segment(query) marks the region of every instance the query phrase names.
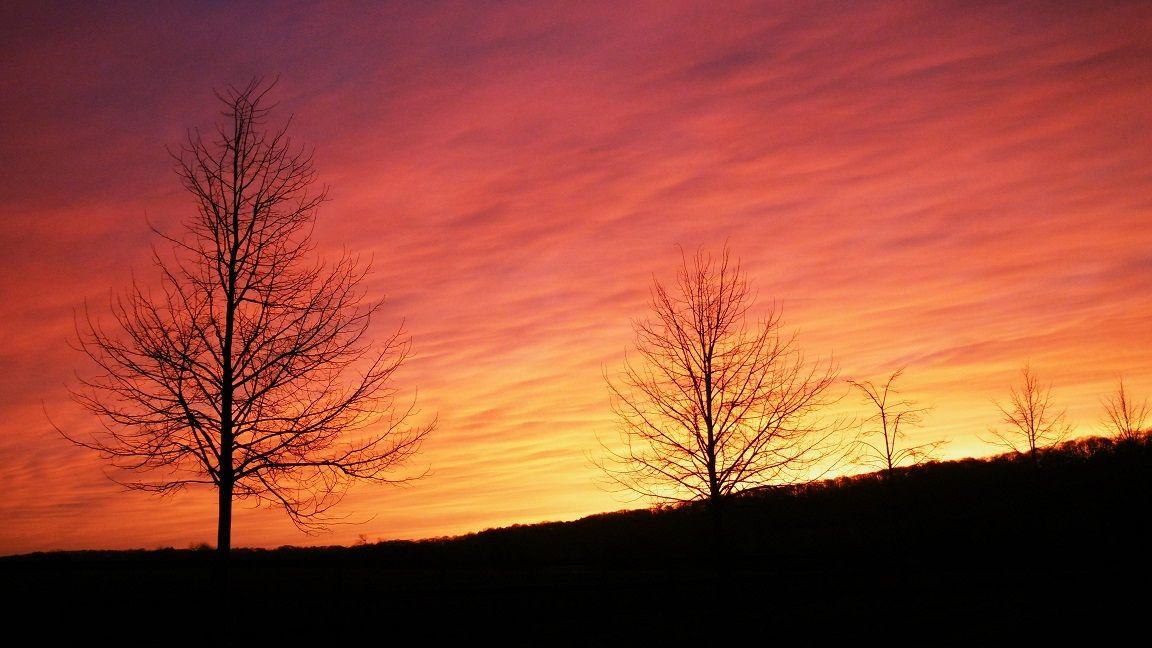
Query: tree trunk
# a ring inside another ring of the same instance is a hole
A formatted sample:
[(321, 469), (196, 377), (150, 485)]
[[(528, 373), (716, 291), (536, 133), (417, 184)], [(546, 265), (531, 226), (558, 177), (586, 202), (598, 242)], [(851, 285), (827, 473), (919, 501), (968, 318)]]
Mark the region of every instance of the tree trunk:
[(225, 559), (230, 555), (231, 537), (231, 509), (233, 490), (232, 478), (222, 479), (218, 491), (218, 520), (217, 553), (221, 559)]
[(213, 567), (211, 571), (211, 580), (213, 589), (218, 592), (223, 592), (227, 594), (230, 590), (230, 574), (231, 522), (231, 509), (233, 489), (233, 480), (230, 474), (226, 477), (222, 474), (218, 490), (218, 528), (216, 554)]

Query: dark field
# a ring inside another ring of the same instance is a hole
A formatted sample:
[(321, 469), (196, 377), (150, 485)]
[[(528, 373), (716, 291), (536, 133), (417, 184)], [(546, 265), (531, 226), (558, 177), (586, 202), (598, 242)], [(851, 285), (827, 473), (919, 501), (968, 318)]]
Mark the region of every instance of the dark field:
[(1085, 638), (1098, 645), (1117, 632), (1135, 629), (1144, 642), (1150, 605), (1148, 522), (1152, 445), (1147, 439), (1122, 445), (1094, 438), (1070, 443), (1046, 455), (1038, 468), (1018, 457), (936, 463), (900, 471), (890, 482), (874, 475), (746, 495), (726, 505), (719, 537), (712, 516), (700, 506), (605, 514), (576, 521), (497, 529), (457, 538), (316, 549), (236, 550), (225, 575), (209, 551), (179, 550), (34, 554), (0, 559), (0, 583), (17, 601), (7, 607), (16, 625), (47, 614), (49, 634), (105, 636), (147, 645), (206, 641), (257, 645), (280, 637), (378, 644), (493, 638), (512, 644), (673, 644), (724, 645), (826, 644), (837, 638), (869, 637), (899, 644), (1002, 643), (1008, 639)]

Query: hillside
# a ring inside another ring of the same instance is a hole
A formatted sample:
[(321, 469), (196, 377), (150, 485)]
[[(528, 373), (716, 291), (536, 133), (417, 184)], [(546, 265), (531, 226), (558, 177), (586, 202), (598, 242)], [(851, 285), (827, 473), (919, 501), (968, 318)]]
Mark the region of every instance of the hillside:
[[(1092, 438), (1070, 442), (1047, 454), (1039, 468), (1015, 456), (933, 463), (901, 470), (891, 481), (874, 474), (749, 494), (732, 500), (724, 510), (722, 544), (717, 542), (711, 517), (698, 505), (602, 514), (571, 522), (516, 526), (452, 538), (346, 547), (237, 550), (230, 574), (231, 599), (243, 602), (235, 623), (301, 609), (312, 619), (346, 618), (335, 633), (362, 636), (369, 629), (352, 620), (367, 616), (419, 624), (430, 637), (460, 637), (484, 630), (546, 633), (561, 643), (612, 642), (622, 632), (712, 640), (715, 627), (707, 619), (772, 626), (788, 632), (872, 633), (887, 628), (949, 629), (973, 640), (991, 629), (1073, 627), (1090, 618), (1116, 617), (1147, 598), (1122, 595), (1128, 587), (1144, 593), (1149, 573), (1148, 506), (1152, 483), (1152, 442), (1147, 438), (1131, 444)], [(7, 591), (24, 592), (22, 604), (30, 610), (68, 610), (97, 618), (114, 616), (128, 600), (137, 618), (160, 619), (166, 610), (213, 601), (221, 590), (210, 552), (186, 550), (68, 552), (0, 558), (0, 575)], [(452, 623), (439, 623), (448, 610)]]

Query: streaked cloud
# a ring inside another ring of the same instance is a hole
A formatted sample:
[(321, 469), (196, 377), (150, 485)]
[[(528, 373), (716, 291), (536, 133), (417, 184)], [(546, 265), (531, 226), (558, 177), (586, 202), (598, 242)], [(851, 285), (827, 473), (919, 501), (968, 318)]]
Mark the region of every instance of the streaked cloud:
[(0, 231), (0, 461), (8, 478), (0, 553), (52, 548), (184, 545), (214, 537), (211, 494), (196, 491), (161, 500), (117, 491), (95, 458), (55, 437), (43, 413), (73, 430), (90, 424), (68, 403), (64, 386), (81, 360), (64, 343), (85, 300), (97, 311), (131, 276), (149, 277), (149, 222), (170, 230), (189, 209), (164, 149), (217, 114), (209, 89), (259, 73), (280, 74), (281, 114), (294, 114), (293, 136), (313, 146), (333, 200), (324, 206), (316, 235), (331, 254), (344, 247), (373, 260), (372, 293), (389, 299), (378, 333), (406, 324), (417, 354), (399, 375), (400, 384), (440, 426), (413, 468), (432, 467), (433, 475), (403, 490), (357, 486), (343, 509), (369, 521), (314, 539), (301, 536), (275, 511), (239, 511), (235, 536), (239, 544), (263, 545), (457, 533), (500, 524), (572, 517), (626, 505), (598, 488), (585, 456), (612, 427), (602, 375), (615, 370), (631, 340), (630, 319), (644, 316), (651, 277), (670, 277), (684, 248), (730, 244), (753, 278), (763, 306), (774, 300), (812, 357), (834, 354), (846, 375), (869, 378), (905, 364), (908, 394), (936, 406), (921, 435), (950, 438), (948, 457), (991, 452), (974, 435), (996, 420), (990, 399), (1005, 394), (1019, 366), (1029, 360), (1085, 433), (1097, 423), (1099, 398), (1121, 373), (1133, 389), (1152, 394), (1152, 40), (1152, 10), (1139, 3), (810, 4), (587, 3), (561, 8), (549, 3), (394, 3), (319, 11), (308, 3), (224, 8), (11, 6), (1, 10), (0, 197), (7, 227)]

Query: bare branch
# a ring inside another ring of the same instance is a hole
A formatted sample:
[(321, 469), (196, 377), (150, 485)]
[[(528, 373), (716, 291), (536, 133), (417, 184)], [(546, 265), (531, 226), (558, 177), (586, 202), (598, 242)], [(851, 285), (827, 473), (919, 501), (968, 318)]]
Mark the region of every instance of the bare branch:
[(1001, 446), (1021, 454), (1027, 453), (1035, 465), (1038, 461), (1040, 452), (1061, 442), (1071, 434), (1072, 426), (1066, 422), (1066, 410), (1057, 410), (1051, 399), (1051, 386), (1042, 386), (1029, 365), (1025, 365), (1021, 372), (1022, 382), (1020, 386), (1011, 386), (1009, 402), (1005, 404), (993, 401), (1000, 413), (1004, 428), (988, 428), (990, 436), (986, 442)]
[(1106, 397), (1101, 401), (1105, 411), (1105, 418), (1100, 422), (1105, 431), (1119, 439), (1127, 441), (1135, 440), (1148, 430), (1149, 406), (1147, 399), (1138, 401), (1127, 393), (1123, 379), (1119, 379), (1116, 391)]
[(655, 280), (652, 289), (652, 318), (634, 322), (637, 359), (626, 357), (623, 370), (615, 380), (606, 376), (613, 409), (619, 422), (619, 445), (603, 444), (603, 455), (593, 461), (604, 471), (610, 486), (653, 499), (679, 501), (705, 499), (714, 502), (743, 490), (810, 479), (830, 467), (841, 449), (842, 420), (825, 420), (819, 412), (836, 399), (828, 395), (837, 375), (832, 362), (806, 363), (793, 338), (780, 336), (780, 313), (772, 307), (763, 319), (750, 324), (748, 314), (753, 300), (741, 269), (726, 247), (718, 259), (698, 251), (691, 264), (685, 257), (673, 292)]
[(935, 450), (945, 443), (944, 440), (914, 445), (904, 444), (907, 429), (921, 424), (930, 407), (919, 406), (915, 401), (903, 399), (894, 384), (906, 369), (902, 367), (892, 373), (882, 385), (868, 381), (846, 380), (860, 392), (864, 401), (874, 408), (874, 412), (863, 420), (863, 436), (856, 441), (860, 451), (857, 462), (882, 469), (889, 477), (895, 468), (901, 465), (914, 465), (931, 459)]
[(221, 507), (219, 547), (228, 550), (232, 498), (281, 506), (302, 530), (324, 529), (328, 511), (339, 502), (353, 479), (403, 483), (390, 472), (414, 454), (432, 426), (407, 426), (415, 407), (397, 408), (392, 378), (410, 352), (410, 341), (399, 328), (378, 345), (365, 338), (383, 302), (365, 302), (362, 281), (368, 269), (347, 255), (327, 264), (315, 258), (311, 236), (317, 209), (327, 194), (313, 189), (316, 179), (311, 152), (291, 142), (286, 125), (266, 129), (271, 107), (265, 101), (274, 84), (255, 79), (245, 86), (216, 93), (225, 108), (212, 140), (193, 129), (173, 157), (177, 174), (197, 205), (178, 236), (157, 232), (173, 248), (170, 255), (153, 254), (160, 285), (150, 291), (134, 283), (126, 292), (111, 299), (112, 327), (106, 328), (85, 309), (76, 322), (78, 344), (97, 371), (80, 378), (72, 396), (101, 420), (101, 428), (88, 435), (61, 434), (75, 443), (97, 451), (118, 468), (150, 474), (151, 480), (126, 482), (128, 487), (166, 493), (194, 483), (211, 483), (219, 489)]

